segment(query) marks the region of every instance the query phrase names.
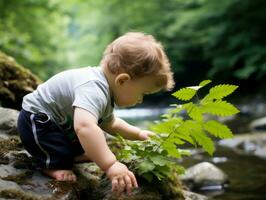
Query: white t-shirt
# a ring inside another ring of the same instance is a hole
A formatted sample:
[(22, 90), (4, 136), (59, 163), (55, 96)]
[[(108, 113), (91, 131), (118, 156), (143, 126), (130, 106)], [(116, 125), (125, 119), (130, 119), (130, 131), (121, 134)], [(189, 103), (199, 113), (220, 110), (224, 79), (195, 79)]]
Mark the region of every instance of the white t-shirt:
[(34, 113), (45, 113), (54, 120), (58, 124), (72, 123), (74, 111), (74, 107), (79, 107), (88, 111), (95, 116), (98, 121), (110, 121), (113, 117), (113, 103), (111, 98), (109, 86), (106, 78), (101, 68), (102, 67), (85, 67), (83, 68), (73, 69), (64, 71), (55, 75), (45, 82), (39, 85), (37, 89), (23, 98), (22, 108), (27, 111)]

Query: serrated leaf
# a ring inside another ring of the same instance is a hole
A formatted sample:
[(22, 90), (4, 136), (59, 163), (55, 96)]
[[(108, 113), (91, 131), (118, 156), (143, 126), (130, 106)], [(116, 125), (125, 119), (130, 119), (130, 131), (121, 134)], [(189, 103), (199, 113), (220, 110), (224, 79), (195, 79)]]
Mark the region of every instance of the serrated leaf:
[(216, 86), (215, 86), (211, 88), (209, 94), (209, 98), (216, 99), (221, 99), (229, 95), (235, 91), (238, 87), (239, 86), (226, 84), (221, 84)]
[(230, 116), (238, 113), (239, 111), (238, 109), (231, 104), (225, 101), (219, 100), (218, 100), (214, 102), (210, 102), (202, 106), (201, 109), (203, 113), (209, 113), (217, 116), (221, 116), (225, 117), (226, 116)]
[(180, 118), (171, 118), (173, 119), (169, 119), (156, 124), (152, 124), (150, 127), (151, 130), (158, 133), (171, 133), (175, 128), (176, 127), (180, 124), (181, 121), (182, 123), (182, 119)]
[(164, 141), (166, 142), (175, 144), (179, 145), (184, 144), (184, 141), (182, 140), (178, 137), (177, 136), (176, 134), (172, 134)]
[(158, 170), (160, 171), (154, 171), (156, 170), (152, 171), (152, 175), (153, 173), (155, 177), (156, 176), (158, 180), (161, 180), (165, 177), (164, 174), (162, 174), (163, 171)]
[(206, 135), (203, 131), (202, 128), (202, 123), (189, 120), (188, 120), (184, 122), (183, 125), (178, 128), (178, 130), (183, 129), (182, 131), (186, 131), (186, 133), (193, 137), (197, 144), (198, 144), (203, 147), (203, 149), (209, 153), (210, 155), (213, 153), (214, 149), (214, 145), (212, 140), (208, 137)]
[(196, 91), (194, 89), (188, 88), (183, 88), (179, 90), (172, 94), (172, 95), (180, 100), (185, 100), (183, 101), (190, 100), (196, 93)]
[(140, 174), (146, 173), (153, 170), (155, 168), (155, 164), (154, 166), (153, 162), (146, 160), (144, 160), (144, 161), (140, 163), (137, 167), (138, 167), (138, 170)]
[(150, 157), (150, 160), (156, 165), (163, 166), (167, 164), (169, 162), (164, 158), (166, 157), (159, 155), (154, 156)]
[(211, 155), (212, 155), (215, 149), (214, 143), (213, 142), (211, 138), (207, 137), (205, 133), (202, 131), (195, 130), (192, 135), (193, 137), (200, 146)]
[(193, 120), (197, 121), (201, 121), (203, 120), (203, 116), (200, 108), (197, 106), (193, 104), (192, 107), (192, 108), (188, 114)]
[(168, 177), (169, 177), (173, 174), (171, 169), (170, 166), (166, 165), (164, 166), (156, 166), (156, 170), (153, 171), (153, 172), (158, 178), (158, 175), (161, 179), (165, 177), (165, 176)]
[(180, 107), (172, 108), (174, 109), (169, 109), (167, 112), (170, 114), (175, 114), (180, 113), (183, 109), (181, 105)]
[(211, 134), (217, 137), (222, 138), (232, 138), (233, 136), (232, 131), (225, 125), (213, 120), (211, 120), (203, 124), (205, 130), (209, 132)]
[(195, 145), (195, 144), (194, 140), (190, 136), (193, 130), (193, 128), (197, 128), (198, 127), (193, 127), (195, 123), (193, 121), (189, 120), (186, 121), (180, 125), (177, 129), (176, 137), (180, 137), (180, 139), (188, 142), (191, 144)]
[(180, 158), (180, 154), (175, 144), (173, 143), (166, 142), (162, 144), (163, 148), (167, 151), (169, 156), (171, 157)]
[(199, 86), (203, 87), (212, 82), (211, 80), (205, 80), (201, 82), (200, 82)]

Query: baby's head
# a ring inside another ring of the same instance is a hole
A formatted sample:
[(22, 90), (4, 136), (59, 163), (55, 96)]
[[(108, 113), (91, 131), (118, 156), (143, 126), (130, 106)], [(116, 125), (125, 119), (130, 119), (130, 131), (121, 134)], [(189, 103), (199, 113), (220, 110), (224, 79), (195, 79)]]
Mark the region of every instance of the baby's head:
[[(140, 84), (148, 83), (152, 86), (147, 89), (145, 84), (141, 86), (148, 91), (145, 93), (152, 93), (157, 91), (161, 89), (168, 90), (172, 89), (174, 85), (173, 74), (171, 70), (169, 61), (164, 51), (162, 46), (153, 36), (144, 34), (139, 32), (129, 32), (113, 41), (112, 43), (108, 45), (104, 53), (103, 57), (101, 61), (101, 65), (117, 78), (118, 80), (123, 79), (130, 80), (126, 83), (138, 82), (143, 79), (147, 81)], [(118, 96), (122, 96), (121, 92), (118, 92)], [(123, 102), (122, 106), (126, 104)], [(124, 77), (127, 75), (129, 77)], [(116, 86), (120, 87), (119, 85)], [(118, 102), (119, 105), (119, 99)]]

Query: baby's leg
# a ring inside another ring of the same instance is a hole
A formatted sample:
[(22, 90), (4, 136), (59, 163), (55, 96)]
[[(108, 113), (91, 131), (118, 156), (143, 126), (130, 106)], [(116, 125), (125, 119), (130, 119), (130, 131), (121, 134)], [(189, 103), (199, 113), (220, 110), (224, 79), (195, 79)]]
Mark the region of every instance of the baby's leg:
[(55, 180), (64, 181), (75, 181), (77, 180), (76, 176), (73, 172), (72, 170), (67, 170), (51, 169), (46, 169), (42, 170), (43, 173), (51, 177), (57, 179)]
[(52, 122), (48, 116), (41, 114), (33, 114), (22, 110), (19, 117), (18, 122), (18, 127), (20, 134), (21, 140), (23, 144), (26, 149), (36, 160), (36, 167), (42, 170), (45, 174), (58, 180), (63, 180), (74, 181), (77, 179), (76, 176), (71, 169), (72, 169), (73, 163), (74, 158), (71, 145), (68, 138), (54, 122)]

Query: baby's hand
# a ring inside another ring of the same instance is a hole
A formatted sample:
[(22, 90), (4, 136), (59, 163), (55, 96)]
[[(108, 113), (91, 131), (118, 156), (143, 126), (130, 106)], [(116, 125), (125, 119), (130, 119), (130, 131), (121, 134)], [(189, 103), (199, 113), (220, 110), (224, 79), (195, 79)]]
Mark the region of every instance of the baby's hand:
[(132, 188), (133, 187), (138, 187), (138, 185), (134, 174), (130, 171), (128, 169), (126, 166), (118, 161), (116, 161), (113, 165), (109, 167), (106, 171), (107, 176), (108, 176), (112, 183), (112, 191), (115, 192), (121, 193), (126, 190), (128, 195), (129, 193), (130, 195)]
[(145, 140), (150, 139), (148, 138), (156, 133), (154, 133), (153, 132), (146, 130), (141, 130), (139, 133), (139, 140)]

